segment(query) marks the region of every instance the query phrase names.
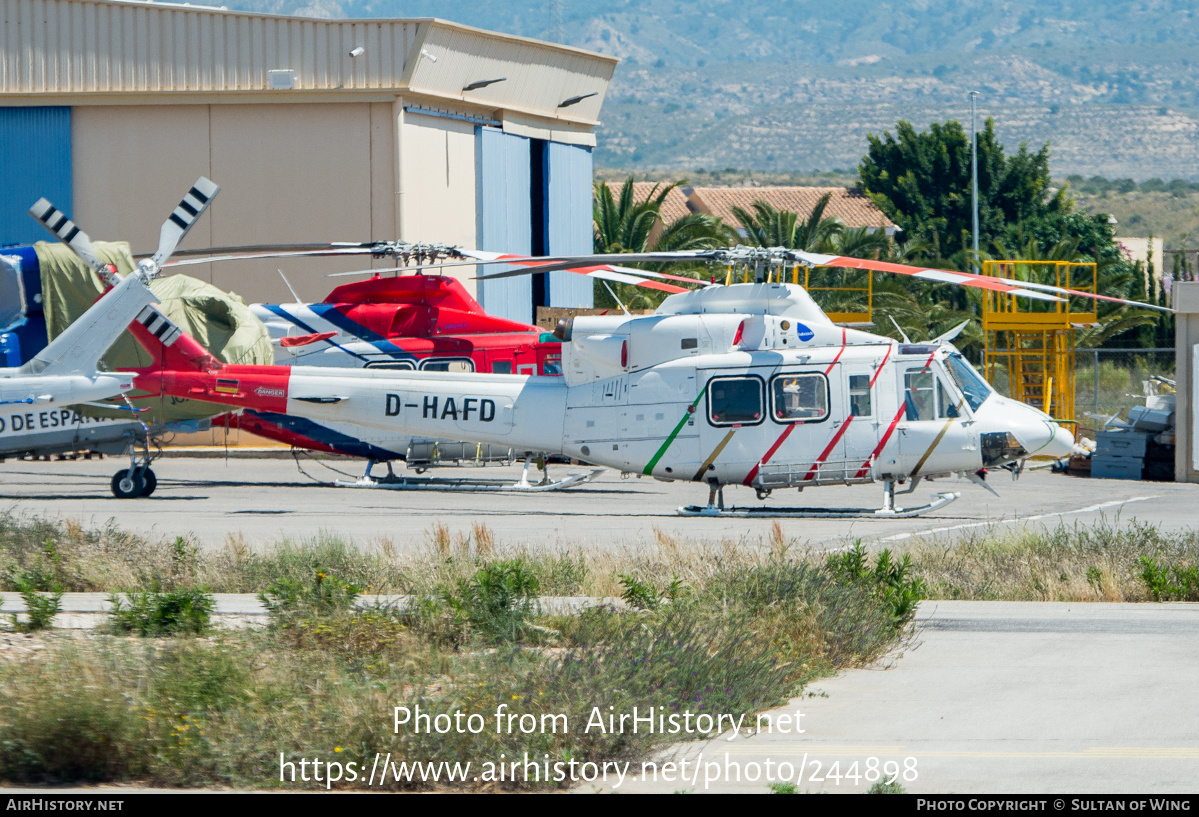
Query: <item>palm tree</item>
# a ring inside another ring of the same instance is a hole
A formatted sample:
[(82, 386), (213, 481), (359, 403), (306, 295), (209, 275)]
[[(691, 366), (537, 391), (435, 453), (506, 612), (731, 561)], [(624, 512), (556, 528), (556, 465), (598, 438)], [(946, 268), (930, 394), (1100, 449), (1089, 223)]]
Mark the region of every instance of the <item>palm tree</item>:
[(745, 229), (747, 243), (763, 247), (782, 247), (814, 252), (819, 252), (829, 248), (830, 240), (844, 229), (836, 218), (825, 218), (823, 214), (831, 198), (831, 192), (822, 196), (806, 219), (801, 221), (798, 213), (777, 209), (764, 200), (753, 201), (751, 212), (734, 205), (732, 212)]
[[(650, 251), (676, 251), (713, 248), (726, 245), (730, 233), (719, 219), (705, 214), (690, 213), (669, 224), (663, 224), (660, 212), (668, 194), (683, 182), (676, 182), (666, 185), (656, 184), (644, 200), (635, 201), (634, 180), (631, 176), (623, 184), (617, 197), (606, 183), (598, 182), (594, 185), (593, 218), (594, 224), (594, 251), (598, 253), (638, 253)], [(655, 236), (655, 228), (662, 227)]]
[[(702, 213), (689, 213), (668, 224), (662, 222), (660, 210), (668, 194), (682, 183), (655, 184), (643, 201), (635, 201), (634, 180), (631, 176), (622, 185), (619, 194), (615, 196), (607, 183), (597, 182), (594, 186), (593, 218), (594, 224), (594, 250), (598, 253), (636, 253), (658, 251), (681, 251), (721, 247), (731, 243), (732, 232), (720, 219)], [(628, 308), (655, 308), (664, 297), (664, 293), (624, 284), (596, 282), (596, 306), (616, 307), (615, 297)], [(702, 278), (707, 270), (680, 268), (678, 263), (639, 265), (651, 269)]]

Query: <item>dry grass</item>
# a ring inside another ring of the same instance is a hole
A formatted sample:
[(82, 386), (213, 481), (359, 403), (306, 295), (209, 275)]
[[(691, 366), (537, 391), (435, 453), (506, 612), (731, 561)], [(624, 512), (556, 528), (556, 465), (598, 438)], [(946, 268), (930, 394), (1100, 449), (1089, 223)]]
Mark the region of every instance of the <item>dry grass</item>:
[(1152, 599), (1142, 575), (1141, 557), (1148, 557), (1168, 565), (1191, 566), (1199, 563), (1199, 532), (1166, 533), (1150, 524), (1133, 521), (1123, 525), (1103, 523), (1088, 527), (1083, 526), (1013, 530), (981, 530), (952, 542), (922, 541), (907, 548), (915, 573), (926, 580), (929, 598), (992, 600), (1141, 602)]
[[(277, 579), (303, 580), (324, 569), (377, 593), (418, 593), (471, 578), (481, 565), (500, 559), (519, 559), (536, 576), (542, 595), (620, 596), (624, 590), (620, 576), (632, 576), (661, 588), (676, 580), (697, 587), (728, 571), (789, 559), (818, 561), (823, 557), (775, 523), (765, 538), (695, 542), (655, 527), (651, 544), (614, 544), (606, 549), (561, 547), (554, 549), (504, 545), (483, 522), (473, 524), (470, 533), (452, 533), (444, 524), (433, 525), (422, 549), (402, 551), (386, 539), (362, 548), (330, 534), (256, 548), (241, 537), (230, 537), (221, 551), (204, 552), (185, 539), (155, 540), (124, 532), (112, 525), (90, 531), (71, 521), (58, 522), (0, 514), (0, 589), (13, 590), (19, 578), (31, 579), (40, 590), (108, 592), (163, 591), (201, 586), (212, 592), (260, 592)], [(1144, 555), (1168, 565), (1192, 566), (1199, 563), (1199, 533), (1165, 533), (1150, 525), (1133, 521), (1048, 529), (979, 529), (951, 540), (915, 540), (899, 551), (912, 555), (914, 573), (926, 581), (931, 598), (1112, 601), (1144, 601), (1150, 598), (1137, 560)]]

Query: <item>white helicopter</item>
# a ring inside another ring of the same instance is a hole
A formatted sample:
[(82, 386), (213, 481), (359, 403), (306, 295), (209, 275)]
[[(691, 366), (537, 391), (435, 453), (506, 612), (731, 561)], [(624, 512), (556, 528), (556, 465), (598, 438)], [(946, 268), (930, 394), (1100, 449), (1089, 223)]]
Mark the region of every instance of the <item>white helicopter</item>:
[[(84, 404), (93, 405), (122, 394), (135, 386), (130, 372), (97, 372), (100, 359), (127, 328), (154, 339), (159, 348), (168, 348), (181, 338), (182, 331), (153, 306), (159, 300), (147, 286), (221, 189), (203, 176), (193, 185), (161, 227), (159, 247), (152, 257), (141, 260), (135, 270), (123, 278), (113, 268), (100, 262), (93, 251), (89, 236), (43, 197), (28, 212), (93, 268), (111, 289), (40, 352), (18, 369), (0, 369), (0, 403), (25, 403), (45, 408)], [(131, 467), (117, 472), (112, 479), (112, 491), (117, 497), (150, 496), (158, 483), (150, 467), (149, 433), (142, 433), (146, 451), (140, 464), (134, 443), (129, 444)], [(23, 417), (23, 424), (44, 429), (67, 424), (74, 413), (62, 407), (56, 411), (31, 411)], [(108, 402), (102, 408), (122, 408)], [(125, 407), (136, 413), (126, 400)]]
[[(915, 345), (833, 324), (801, 286), (767, 280), (772, 264), (879, 268), (876, 262), (775, 249), (737, 248), (682, 254), (622, 255), (620, 261), (710, 260), (753, 268), (756, 282), (672, 294), (652, 316), (578, 317), (555, 330), (563, 345), (564, 377), (227, 365), (215, 361), (185, 335), (169, 349), (145, 332), (132, 328), (159, 364), (134, 378), (137, 388), (182, 397), (437, 438), (452, 438), (553, 453), (659, 479), (702, 482), (709, 487), (708, 505), (679, 508), (684, 515), (853, 516), (908, 517), (926, 513), (959, 498), (955, 491), (940, 492), (926, 505), (904, 508), (895, 505), (896, 484), (908, 483), (907, 494), (923, 479), (958, 474), (980, 484), (986, 468), (1010, 467), (1015, 474), (1029, 456), (1063, 457), (1072, 452), (1073, 436), (1042, 411), (996, 394), (945, 337)], [(874, 482), (883, 482), (884, 500), (880, 509), (725, 508), (724, 486), (750, 486), (762, 500), (775, 489)], [(1072, 296), (1119, 300), (1045, 285), (887, 264), (888, 271), (1048, 300)], [(520, 260), (528, 274), (607, 261), (608, 256)]]

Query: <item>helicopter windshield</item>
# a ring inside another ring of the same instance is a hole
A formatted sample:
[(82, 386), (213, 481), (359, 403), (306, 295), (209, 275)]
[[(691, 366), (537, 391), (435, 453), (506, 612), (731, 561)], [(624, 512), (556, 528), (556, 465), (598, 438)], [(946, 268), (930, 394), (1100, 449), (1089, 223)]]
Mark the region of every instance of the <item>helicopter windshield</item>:
[(993, 392), (992, 388), (974, 369), (959, 352), (947, 356), (946, 361), (949, 371), (955, 382), (963, 394), (972, 412), (977, 410)]

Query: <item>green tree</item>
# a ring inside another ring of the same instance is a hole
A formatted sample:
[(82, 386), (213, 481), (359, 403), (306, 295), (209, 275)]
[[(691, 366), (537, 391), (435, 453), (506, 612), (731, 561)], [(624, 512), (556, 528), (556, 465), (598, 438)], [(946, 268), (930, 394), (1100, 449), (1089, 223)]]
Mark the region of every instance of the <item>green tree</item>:
[(718, 219), (701, 213), (690, 213), (669, 224), (663, 223), (660, 212), (667, 195), (683, 182), (676, 182), (668, 185), (656, 184), (645, 199), (636, 201), (634, 189), (634, 180), (631, 176), (624, 182), (618, 195), (613, 195), (611, 188), (604, 182), (595, 182), (593, 205), (594, 251), (598, 253), (638, 253), (650, 251), (678, 251), (711, 248), (726, 245), (729, 233)]
[[(861, 184), (874, 203), (911, 237), (928, 241), (938, 255), (950, 255), (971, 245), (971, 149), (969, 135), (957, 120), (932, 124), (927, 131), (917, 132), (909, 122), (899, 121), (895, 134), (868, 135), (869, 148), (858, 169)], [(981, 247), (988, 247), (1011, 223), (1034, 222), (1070, 211), (1072, 200), (1067, 197), (1065, 188), (1051, 193), (1048, 142), (1034, 153), (1022, 142), (1016, 154), (1008, 157), (997, 140), (991, 117), (978, 134), (979, 222)]]
[(823, 214), (831, 198), (831, 193), (825, 193), (802, 221), (799, 213), (777, 209), (763, 199), (752, 202), (752, 212), (736, 206), (731, 211), (745, 229), (747, 243), (763, 247), (782, 247), (814, 252), (829, 249), (831, 240), (844, 229), (836, 218), (825, 218)]
[[(689, 213), (666, 225), (661, 217), (661, 208), (671, 190), (683, 183), (656, 184), (642, 201), (636, 200), (633, 176), (622, 184), (619, 193), (614, 195), (608, 184), (598, 181), (593, 188), (593, 246), (596, 253), (637, 253), (653, 251), (680, 251), (715, 248), (729, 244), (733, 234), (718, 218), (699, 213)], [(595, 287), (596, 307), (615, 307), (619, 303), (630, 308), (655, 308), (666, 295), (662, 292), (626, 284), (597, 281)], [(639, 266), (660, 271), (669, 270), (675, 274), (692, 274), (699, 279), (704, 270), (689, 271), (678, 264), (644, 264)]]

